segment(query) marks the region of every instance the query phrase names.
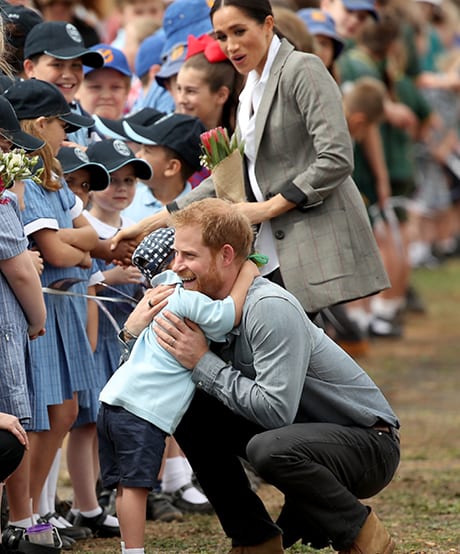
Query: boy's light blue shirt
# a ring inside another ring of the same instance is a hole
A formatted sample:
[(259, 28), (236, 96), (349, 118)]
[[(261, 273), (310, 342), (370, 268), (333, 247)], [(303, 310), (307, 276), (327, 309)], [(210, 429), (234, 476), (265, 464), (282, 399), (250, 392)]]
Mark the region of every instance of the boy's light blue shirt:
[[(128, 360), (115, 372), (101, 392), (99, 399), (106, 404), (120, 406), (139, 417), (152, 423), (167, 433), (172, 434), (189, 405), (195, 390), (190, 371), (185, 368), (169, 353), (158, 344), (152, 323), (141, 334), (135, 344)], [(175, 292), (169, 297), (166, 309), (180, 317), (192, 320), (199, 325), (208, 339), (217, 342), (224, 342), (226, 335), (233, 329), (235, 317), (235, 304), (230, 296), (222, 300), (214, 300), (199, 292), (185, 290), (179, 277), (173, 272), (168, 270), (155, 277), (152, 281), (152, 285), (167, 284), (176, 285)]]
[[(134, 198), (131, 204), (127, 208), (123, 210), (122, 214), (135, 222), (137, 222), (156, 213), (164, 208), (164, 205), (156, 198), (151, 190), (142, 182), (138, 182), (136, 186), (136, 190)], [(191, 184), (187, 182), (183, 190), (177, 198), (184, 196), (192, 190)]]

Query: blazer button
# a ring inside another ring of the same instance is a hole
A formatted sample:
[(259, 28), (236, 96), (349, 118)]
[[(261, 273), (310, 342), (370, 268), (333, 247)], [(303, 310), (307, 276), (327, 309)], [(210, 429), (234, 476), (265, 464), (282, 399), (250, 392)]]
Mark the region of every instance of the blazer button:
[(285, 234), (284, 231), (280, 230), (276, 230), (278, 231), (275, 231), (274, 235), (276, 239), (281, 240), (285, 238)]

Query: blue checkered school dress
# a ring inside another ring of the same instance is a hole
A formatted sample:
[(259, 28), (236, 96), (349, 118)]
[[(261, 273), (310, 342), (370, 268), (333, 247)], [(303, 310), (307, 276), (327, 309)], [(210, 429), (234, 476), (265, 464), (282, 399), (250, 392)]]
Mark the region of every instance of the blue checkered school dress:
[[(97, 386), (93, 363), (93, 356), (86, 332), (87, 299), (78, 296), (45, 294), (47, 313), (46, 334), (31, 343), (32, 368), (36, 397), (34, 419), (35, 431), (49, 430), (48, 406), (60, 404), (67, 399), (71, 399), (75, 392), (89, 390)], [(25, 187), (23, 221), (26, 234), (33, 244), (33, 234), (43, 229), (71, 228), (73, 219), (81, 213), (81, 204), (62, 179), (62, 188), (57, 191), (48, 191), (28, 179)], [(87, 294), (88, 271), (78, 267), (55, 267), (45, 262), (44, 270), (41, 276), (42, 286), (47, 287), (58, 280), (68, 278), (84, 279), (71, 287), (70, 291), (79, 294)]]
[[(33, 392), (28, 333), (28, 324), (21, 306), (9, 285), (6, 279), (0, 271), (0, 296), (1, 300), (0, 319), (0, 411), (17, 416), (25, 427), (29, 430), (32, 416), (31, 403), (33, 401)], [(10, 202), (0, 204), (0, 260), (10, 259), (24, 252), (27, 247), (27, 240), (24, 233), (15, 196), (5, 191), (3, 199)]]
[[(103, 310), (99, 309), (97, 349), (94, 353), (94, 365), (99, 385), (86, 393), (79, 404), (79, 414), (75, 426), (96, 422), (99, 405), (99, 396), (100, 392), (119, 365), (121, 353), (121, 345), (118, 339), (118, 330), (122, 328), (129, 314), (135, 306), (119, 293), (122, 293), (136, 299), (142, 297), (144, 290), (140, 284), (114, 285), (115, 291), (103, 287), (98, 293), (98, 297), (117, 298), (120, 302), (103, 302), (104, 307), (108, 310), (114, 321), (109, 318)], [(92, 215), (84, 212), (85, 216), (94, 228), (101, 239), (112, 238), (119, 229), (110, 227), (106, 224), (102, 224)], [(103, 260), (95, 259), (95, 264), (102, 273), (116, 266), (113, 264), (108, 264)], [(122, 217), (122, 228), (131, 225), (132, 221)]]

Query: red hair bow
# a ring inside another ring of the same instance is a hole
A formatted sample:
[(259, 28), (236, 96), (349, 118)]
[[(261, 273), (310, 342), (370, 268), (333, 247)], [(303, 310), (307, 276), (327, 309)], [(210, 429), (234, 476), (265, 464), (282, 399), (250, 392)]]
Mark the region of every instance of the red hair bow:
[(228, 59), (220, 48), (219, 43), (208, 34), (204, 34), (197, 38), (192, 35), (188, 35), (187, 48), (187, 52), (186, 59), (187, 59), (199, 53), (204, 53), (207, 60), (211, 63), (221, 62)]

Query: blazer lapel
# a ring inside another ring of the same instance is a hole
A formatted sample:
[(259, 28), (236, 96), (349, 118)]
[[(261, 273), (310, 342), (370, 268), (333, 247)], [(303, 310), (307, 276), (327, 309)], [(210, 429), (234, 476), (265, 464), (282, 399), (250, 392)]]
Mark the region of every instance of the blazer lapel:
[(274, 96), (277, 89), (279, 80), (281, 76), (281, 70), (288, 56), (294, 49), (294, 48), (287, 40), (283, 39), (279, 50), (275, 58), (270, 71), (269, 77), (266, 83), (263, 95), (257, 112), (255, 126), (255, 150), (256, 156), (258, 151), (267, 119)]

